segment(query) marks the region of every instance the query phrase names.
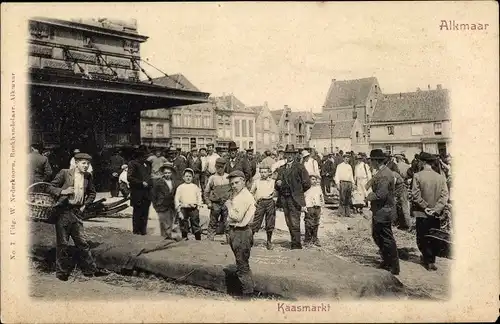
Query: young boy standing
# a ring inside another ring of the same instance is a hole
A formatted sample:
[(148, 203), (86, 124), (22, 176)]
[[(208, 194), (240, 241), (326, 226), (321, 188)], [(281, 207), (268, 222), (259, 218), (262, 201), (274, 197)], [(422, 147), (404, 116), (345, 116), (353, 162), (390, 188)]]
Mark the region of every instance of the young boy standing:
[(192, 183), (194, 172), (191, 168), (185, 168), (183, 176), (184, 183), (178, 186), (174, 197), (175, 208), (179, 216), (181, 230), (183, 239), (187, 240), (188, 236), (189, 226), (196, 240), (201, 240), (201, 231), (199, 215), (199, 207), (202, 203), (201, 190), (196, 184)]
[(318, 231), (320, 220), (321, 208), (324, 204), (324, 198), (322, 190), (319, 184), (319, 178), (315, 175), (310, 175), (311, 183), (311, 188), (305, 192), (305, 197), (306, 207), (304, 208), (305, 216), (305, 236), (304, 243), (308, 245), (312, 244), (319, 247), (321, 246), (318, 237)]
[(275, 188), (275, 180), (271, 178), (271, 167), (261, 163), (259, 166), (260, 179), (255, 180), (251, 188), (251, 192), (256, 202), (256, 209), (254, 218), (251, 227), (254, 234), (259, 231), (265, 218), (265, 228), (267, 236), (267, 242), (266, 247), (269, 251), (273, 249), (272, 240), (272, 236), (275, 225), (275, 203), (274, 198), (277, 196)]
[(119, 176), (119, 189), (122, 194), (124, 198), (128, 198), (128, 197), (130, 193), (129, 187), (129, 183), (127, 179), (128, 167), (129, 166), (125, 164), (121, 166), (122, 171), (121, 174)]

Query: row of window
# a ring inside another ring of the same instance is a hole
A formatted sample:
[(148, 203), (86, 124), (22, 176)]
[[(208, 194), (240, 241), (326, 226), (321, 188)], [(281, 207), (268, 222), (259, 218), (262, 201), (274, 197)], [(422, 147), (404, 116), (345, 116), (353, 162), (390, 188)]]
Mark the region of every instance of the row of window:
[[(165, 136), (164, 129), (164, 125), (162, 124), (157, 124), (156, 126), (156, 130), (155, 134), (157, 137), (161, 137)], [(153, 124), (150, 123), (145, 125), (145, 136), (148, 137), (153, 137)]]
[(181, 148), (185, 152), (189, 151), (193, 148), (197, 148), (197, 149), (206, 147), (207, 143), (208, 144), (214, 143), (212, 138), (194, 137), (173, 137), (171, 142), (173, 147), (177, 148)]
[[(411, 126), (411, 135), (414, 136), (419, 136), (423, 135), (423, 126), (421, 125), (415, 125)], [(442, 135), (442, 123), (434, 123), (434, 135)], [(394, 135), (394, 126), (390, 125), (392, 126), (387, 126), (388, 135)]]
[(254, 135), (254, 121), (252, 120), (247, 120), (245, 119), (241, 120), (235, 119), (234, 122), (235, 137), (253, 137)]
[(172, 126), (177, 127), (202, 128), (212, 128), (213, 122), (211, 113), (209, 112), (194, 111), (194, 112), (187, 111), (182, 114), (180, 113), (174, 113), (172, 116)]
[(274, 133), (273, 134), (265, 133), (258, 133), (257, 135), (257, 139), (258, 141), (262, 141), (265, 145), (268, 145), (276, 142), (276, 137)]

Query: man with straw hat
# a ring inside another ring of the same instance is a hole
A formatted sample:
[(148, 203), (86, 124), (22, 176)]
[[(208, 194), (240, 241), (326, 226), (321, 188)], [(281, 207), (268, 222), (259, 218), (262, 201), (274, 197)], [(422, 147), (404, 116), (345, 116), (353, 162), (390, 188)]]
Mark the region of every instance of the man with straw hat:
[(371, 202), (372, 220), (372, 237), (380, 250), (383, 260), (379, 267), (389, 271), (394, 275), (398, 275), (400, 271), (399, 261), (397, 247), (392, 230), (392, 225), (395, 215), (395, 197), (394, 199), (395, 185), (394, 176), (391, 170), (385, 164), (387, 157), (381, 149), (375, 149), (370, 152), (370, 163), (373, 169), (377, 171), (366, 187), (371, 187), (372, 191), (367, 195), (366, 200)]
[(67, 281), (72, 270), (71, 259), (69, 251), (69, 238), (71, 237), (79, 253), (83, 275), (89, 277), (106, 275), (110, 273), (104, 270), (98, 270), (86, 239), (84, 233), (83, 223), (80, 216), (88, 205), (92, 203), (96, 197), (96, 193), (92, 177), (88, 170), (91, 159), (90, 155), (81, 152), (74, 155), (75, 165), (74, 169), (64, 169), (59, 172), (51, 183), (48, 189), (50, 193), (58, 198), (55, 208), (56, 220), (55, 226), (56, 234), (56, 277), (63, 281)]

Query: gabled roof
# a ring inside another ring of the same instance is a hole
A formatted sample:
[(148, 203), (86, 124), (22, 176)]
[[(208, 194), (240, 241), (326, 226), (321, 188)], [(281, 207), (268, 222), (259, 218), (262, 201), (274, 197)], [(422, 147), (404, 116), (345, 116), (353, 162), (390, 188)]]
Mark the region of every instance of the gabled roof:
[(284, 109), (280, 109), (278, 110), (272, 110), (271, 112), (271, 116), (272, 114), (273, 118), (278, 125), (281, 119), (281, 117), (283, 114)]
[(325, 108), (342, 107), (356, 105), (365, 105), (371, 89), (377, 80), (375, 77), (349, 80), (333, 80), (331, 84), (324, 104)]
[(264, 107), (262, 106), (250, 106), (246, 108), (253, 110), (258, 116), (261, 113)]
[(215, 99), (217, 103), (217, 107), (218, 109), (244, 112), (250, 112), (255, 113), (255, 111), (250, 107), (248, 107), (241, 101), (232, 94), (228, 95), (217, 97)]
[(444, 89), (439, 89), (435, 90), (421, 91), (406, 93), (390, 94), (386, 95), (378, 101), (372, 118), (372, 122), (388, 122), (411, 121), (431, 121), (446, 120), (450, 119), (449, 96), (448, 90)]
[(174, 75), (160, 77), (156, 78), (153, 78), (153, 84), (159, 85), (167, 87), (176, 89), (180, 89), (192, 91), (200, 91), (197, 87), (192, 84), (184, 75), (180, 74), (172, 74)]
[(314, 122), (315, 119), (313, 113), (309, 111), (300, 111), (296, 112), (292, 111), (292, 117), (293, 119), (297, 119), (300, 117), (305, 122)]
[(319, 122), (314, 125), (311, 132), (311, 139), (330, 139), (333, 134), (333, 138), (350, 138), (351, 134), (354, 124), (355, 120), (350, 120), (348, 121), (340, 121), (333, 123), (333, 131), (331, 134), (330, 123), (328, 122)]

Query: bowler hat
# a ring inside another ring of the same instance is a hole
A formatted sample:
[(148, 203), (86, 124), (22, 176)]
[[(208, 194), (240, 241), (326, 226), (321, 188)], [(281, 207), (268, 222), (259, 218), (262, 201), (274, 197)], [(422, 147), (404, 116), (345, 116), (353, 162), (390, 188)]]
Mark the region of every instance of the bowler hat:
[(86, 160), (91, 161), (92, 159), (92, 158), (89, 154), (83, 153), (77, 153), (77, 155), (76, 153), (74, 157), (76, 161), (77, 160)]
[(380, 149), (373, 149), (375, 150), (371, 150), (369, 159), (376, 160), (385, 160), (387, 157), (385, 153)]
[(175, 171), (175, 169), (173, 163), (169, 162), (164, 163), (161, 167), (160, 165), (159, 171), (161, 172), (165, 169), (167, 168), (173, 171)]
[(234, 150), (238, 150), (238, 148), (237, 144), (233, 141), (231, 141), (230, 143), (229, 141), (228, 149), (229, 151)]
[(255, 149), (246, 149), (246, 152), (252, 152), (253, 154), (254, 150)]
[(419, 156), (419, 159), (423, 161), (428, 161), (426, 162), (434, 161), (436, 159), (432, 154), (425, 152), (421, 152)]
[(243, 172), (239, 170), (234, 170), (236, 171), (232, 171), (227, 177), (228, 178), (233, 178), (238, 177), (245, 178), (245, 176)]
[(296, 147), (292, 144), (287, 144), (284, 151), (286, 153), (295, 153), (298, 151), (294, 148)]

